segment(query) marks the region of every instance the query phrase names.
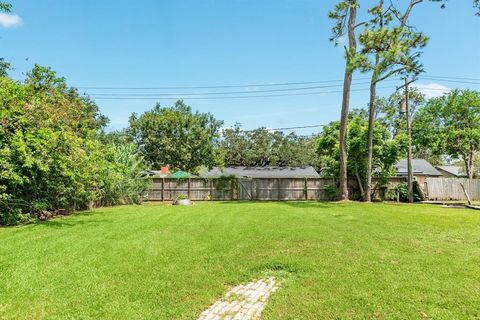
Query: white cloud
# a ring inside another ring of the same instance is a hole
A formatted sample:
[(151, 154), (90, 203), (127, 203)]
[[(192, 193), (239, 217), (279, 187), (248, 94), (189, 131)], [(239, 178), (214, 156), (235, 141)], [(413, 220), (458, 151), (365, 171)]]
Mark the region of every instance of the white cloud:
[(447, 93), (451, 92), (451, 89), (445, 86), (441, 85), (437, 83), (430, 83), (426, 84), (416, 83), (412, 85), (412, 87), (416, 87), (422, 94), (424, 94), (427, 99), (441, 96)]
[(23, 22), (21, 17), (15, 14), (12, 14), (0, 13), (0, 26), (7, 28), (14, 27), (22, 25)]

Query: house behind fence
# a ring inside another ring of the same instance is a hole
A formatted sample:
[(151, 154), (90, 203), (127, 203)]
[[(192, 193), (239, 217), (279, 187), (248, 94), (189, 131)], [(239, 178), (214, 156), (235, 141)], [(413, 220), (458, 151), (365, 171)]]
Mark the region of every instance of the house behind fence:
[[(189, 199), (197, 201), (220, 200), (274, 200), (278, 201), (293, 200), (333, 200), (335, 196), (336, 179), (320, 177), (313, 167), (231, 167), (222, 169), (216, 168), (200, 173), (201, 177), (195, 176), (179, 178), (165, 177), (154, 177), (152, 187), (148, 194), (148, 201), (172, 201), (182, 194), (187, 195)], [(444, 178), (432, 165), (428, 166), (422, 162), (415, 162), (415, 176), (416, 182), (426, 200), (466, 200), (460, 183), (463, 183), (468, 191), (472, 200), (480, 200), (480, 179)], [(374, 190), (378, 199), (397, 200), (396, 186), (407, 181), (400, 168), (399, 175), (391, 178), (386, 186), (379, 190)], [(356, 179), (352, 178), (348, 181), (349, 192), (351, 196), (359, 198), (359, 187)], [(376, 179), (372, 179), (375, 186)]]
[[(333, 200), (335, 196), (334, 192), (336, 183), (335, 179), (329, 178), (321, 178), (313, 167), (230, 167), (222, 170), (215, 168), (209, 171), (201, 173), (201, 177), (193, 177), (185, 179), (159, 178), (153, 178), (153, 186), (148, 195), (148, 200), (155, 201), (173, 201), (181, 194), (185, 194), (192, 200), (275, 200), (279, 201), (290, 200)], [(355, 179), (349, 179), (349, 188), (352, 193), (359, 188)], [(392, 178), (389, 188), (394, 188), (395, 184), (404, 182), (404, 178)]]

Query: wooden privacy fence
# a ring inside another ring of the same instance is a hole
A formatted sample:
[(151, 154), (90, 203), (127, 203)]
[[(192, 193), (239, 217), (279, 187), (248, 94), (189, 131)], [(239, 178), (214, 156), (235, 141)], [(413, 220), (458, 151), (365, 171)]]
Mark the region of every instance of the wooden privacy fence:
[(148, 193), (148, 200), (155, 201), (170, 201), (174, 200), (181, 194), (185, 194), (192, 200), (303, 200), (328, 200), (329, 198), (325, 190), (325, 186), (334, 183), (333, 179), (304, 178), (286, 179), (269, 178), (241, 179), (243, 178), (226, 180), (220, 179), (209, 179), (197, 178), (183, 179), (161, 178), (153, 178), (153, 187)]
[(472, 200), (480, 200), (480, 179), (471, 179), (471, 180), (464, 178), (446, 178), (428, 177), (425, 182), (424, 190), (426, 190), (426, 195), (429, 200), (466, 200), (465, 195), (461, 186), (461, 183), (463, 183), (469, 195)]
[[(288, 200), (332, 200), (326, 189), (327, 185), (335, 184), (335, 180), (327, 178), (256, 178), (248, 179), (244, 178), (234, 179), (214, 179), (194, 178), (186, 179), (164, 178), (153, 178), (153, 185), (148, 194), (148, 201), (173, 201), (181, 194), (187, 195), (192, 200), (279, 200), (283, 201)], [(349, 181), (350, 194), (357, 189), (357, 182), (353, 179)], [(396, 184), (405, 180), (402, 178), (392, 178), (390, 190)]]

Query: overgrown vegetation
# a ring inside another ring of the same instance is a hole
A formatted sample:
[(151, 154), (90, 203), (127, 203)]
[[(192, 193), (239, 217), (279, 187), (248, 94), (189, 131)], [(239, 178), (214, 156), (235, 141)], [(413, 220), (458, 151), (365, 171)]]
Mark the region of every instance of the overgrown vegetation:
[(80, 95), (75, 89), (68, 87), (64, 78), (59, 77), (50, 69), (36, 65), (23, 82), (15, 81), (6, 77), (0, 77), (0, 224), (5, 225), (13, 224), (35, 218), (47, 218), (52, 215), (69, 213), (73, 211), (87, 209), (93, 206), (140, 202), (143, 194), (148, 185), (148, 181), (142, 174), (145, 166), (134, 145), (130, 144), (117, 145), (103, 142), (99, 138), (99, 134), (108, 121), (100, 114), (97, 105), (87, 97)]

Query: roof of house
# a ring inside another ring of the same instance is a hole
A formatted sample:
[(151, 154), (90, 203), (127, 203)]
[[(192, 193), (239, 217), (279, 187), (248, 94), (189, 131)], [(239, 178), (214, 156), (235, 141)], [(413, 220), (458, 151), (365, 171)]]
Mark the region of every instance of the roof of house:
[(172, 172), (167, 174), (163, 173), (159, 170), (146, 170), (145, 173), (149, 176), (151, 176), (159, 178), (192, 178), (197, 177), (197, 176), (187, 172), (181, 171), (177, 171), (173, 173)]
[(216, 177), (233, 175), (240, 178), (319, 178), (320, 176), (313, 167), (309, 166), (303, 167), (281, 167), (275, 166), (253, 167), (235, 166), (237, 167), (226, 167), (222, 169), (217, 167), (212, 169), (207, 172), (200, 173), (200, 176), (205, 177)]
[(460, 177), (465, 176), (466, 176), (465, 170), (462, 167), (458, 166), (437, 166), (436, 168), (440, 170), (442, 170), (452, 175)]
[[(442, 175), (434, 166), (424, 159), (412, 159), (412, 166), (414, 175), (440, 176)], [(407, 159), (400, 160), (394, 165), (397, 171), (397, 175), (407, 175), (408, 171), (407, 166)]]

